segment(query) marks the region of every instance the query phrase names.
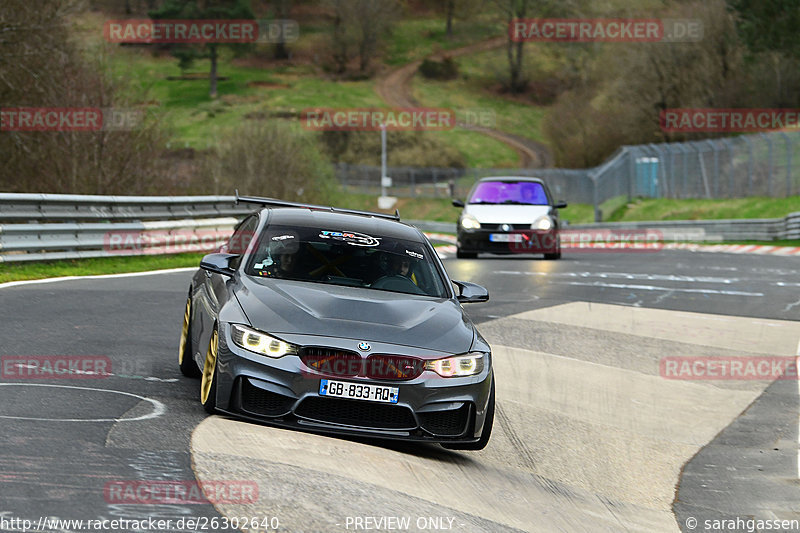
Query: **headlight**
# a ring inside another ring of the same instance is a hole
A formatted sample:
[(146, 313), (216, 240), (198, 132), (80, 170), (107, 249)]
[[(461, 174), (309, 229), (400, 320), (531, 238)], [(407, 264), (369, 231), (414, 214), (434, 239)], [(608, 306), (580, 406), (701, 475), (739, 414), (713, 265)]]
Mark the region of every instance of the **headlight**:
[(473, 352), (468, 354), (431, 361), (425, 362), (425, 370), (430, 370), (435, 372), (442, 377), (459, 377), (475, 375), (481, 373), (484, 367), (484, 359), (486, 354), (479, 352)]
[(462, 216), (460, 223), (463, 229), (480, 229), (480, 224), (474, 216), (468, 214)]
[(251, 352), (274, 358), (278, 358), (283, 356), (297, 353), (297, 346), (285, 342), (260, 332), (240, 325), (234, 324), (232, 327), (232, 338), (235, 344), (240, 347)]
[(553, 226), (553, 221), (551, 217), (547, 215), (540, 217), (531, 225), (531, 229), (538, 230), (546, 231), (550, 230)]

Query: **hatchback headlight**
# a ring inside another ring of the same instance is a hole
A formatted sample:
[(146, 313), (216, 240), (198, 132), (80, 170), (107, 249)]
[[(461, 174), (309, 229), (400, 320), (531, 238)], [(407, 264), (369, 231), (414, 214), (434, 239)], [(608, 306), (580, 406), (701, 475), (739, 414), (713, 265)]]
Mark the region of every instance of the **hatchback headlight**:
[(425, 370), (430, 370), (435, 372), (442, 377), (461, 377), (475, 375), (483, 371), (485, 365), (484, 360), (487, 354), (480, 352), (472, 352), (467, 354), (430, 361), (425, 362)]
[(476, 218), (472, 215), (466, 214), (461, 217), (460, 223), (463, 229), (480, 229), (480, 224)]
[(531, 229), (545, 231), (552, 229), (553, 225), (553, 219), (549, 216), (545, 215), (540, 217), (531, 225)]
[(236, 345), (248, 351), (274, 358), (278, 358), (286, 355), (297, 354), (297, 346), (285, 342), (258, 331), (236, 324), (232, 325), (232, 339)]

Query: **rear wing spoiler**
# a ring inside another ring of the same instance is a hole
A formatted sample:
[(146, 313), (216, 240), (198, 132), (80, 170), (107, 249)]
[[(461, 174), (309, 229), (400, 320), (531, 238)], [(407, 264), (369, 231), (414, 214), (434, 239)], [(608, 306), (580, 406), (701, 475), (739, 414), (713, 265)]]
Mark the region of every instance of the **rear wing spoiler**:
[(302, 203), (292, 202), (271, 198), (247, 196), (239, 196), (239, 192), (237, 188), (235, 191), (235, 200), (237, 205), (240, 203), (249, 203), (261, 205), (267, 207), (284, 207), (303, 208), (313, 210), (329, 211), (333, 212), (375, 217), (399, 221), (401, 217), (397, 208), (394, 214), (381, 213), (368, 211), (356, 210)]

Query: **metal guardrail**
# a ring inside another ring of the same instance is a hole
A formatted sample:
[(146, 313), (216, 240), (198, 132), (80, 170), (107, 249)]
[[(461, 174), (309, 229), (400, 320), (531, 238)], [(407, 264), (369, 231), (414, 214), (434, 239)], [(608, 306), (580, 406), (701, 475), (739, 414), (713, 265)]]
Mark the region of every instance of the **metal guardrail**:
[[(783, 218), (767, 219), (735, 219), (690, 221), (612, 222), (584, 224), (571, 224), (567, 227), (571, 230), (592, 230), (605, 229), (617, 231), (649, 229), (659, 231), (665, 240), (686, 241), (712, 241), (719, 242), (749, 240), (768, 241), (777, 240), (800, 239), (800, 212), (790, 214)], [(420, 221), (407, 221), (423, 230), (444, 233), (455, 233), (457, 228), (455, 223)]]
[[(251, 211), (252, 207), (234, 204), (234, 196), (161, 197), (56, 195), (46, 194), (5, 194), (0, 194), (0, 262), (13, 262), (174, 253), (185, 251), (210, 251), (219, 247), (228, 237), (237, 221)], [(569, 229), (659, 230), (665, 240), (685, 240), (710, 241), (800, 239), (800, 213), (792, 213), (786, 217), (775, 219), (747, 219), (688, 221), (630, 222), (570, 225)], [(456, 233), (456, 223), (408, 220), (411, 224), (426, 232)]]
[(800, 213), (792, 213), (783, 218), (769, 219), (737, 219), (715, 220), (682, 221), (632, 222), (623, 222), (569, 225), (569, 229), (607, 229), (617, 231), (649, 229), (660, 232), (664, 240), (681, 241), (710, 241), (717, 242), (751, 240), (762, 241), (800, 239)]
[(210, 251), (219, 247), (230, 234), (238, 219), (252, 211), (252, 206), (236, 205), (234, 196), (192, 196), (170, 197), (142, 196), (100, 196), (0, 193), (0, 262), (12, 262), (173, 253), (181, 251)]

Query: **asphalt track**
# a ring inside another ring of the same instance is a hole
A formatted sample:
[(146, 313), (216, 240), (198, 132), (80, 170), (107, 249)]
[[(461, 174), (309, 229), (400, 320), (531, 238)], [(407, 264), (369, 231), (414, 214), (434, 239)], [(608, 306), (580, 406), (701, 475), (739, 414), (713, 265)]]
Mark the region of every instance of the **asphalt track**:
[[(519, 256), (445, 261), (451, 277), (483, 283), (490, 289), (492, 301), (467, 308), (494, 348), (498, 383), (498, 412), (493, 439), (485, 451), (456, 453), (433, 446), (402, 445), (318, 436), (206, 416), (197, 402), (198, 382), (181, 377), (176, 367), (176, 344), (190, 272), (183, 272), (12, 286), (0, 289), (0, 354), (7, 356), (70, 355), (109, 357), (113, 376), (78, 379), (31, 379), (5, 374), (0, 381), (0, 477), (0, 519), (54, 517), (75, 519), (252, 516), (278, 518), (280, 531), (406, 530), (411, 531), (690, 531), (686, 521), (714, 518), (800, 518), (800, 484), (798, 466), (798, 381), (670, 381), (659, 376), (659, 361), (663, 356), (796, 355), (800, 333), (800, 281), (793, 258), (670, 251), (654, 253), (568, 253), (556, 263)], [(256, 503), (132, 504), (110, 500), (103, 488), (116, 481), (190, 481), (199, 480), (251, 480), (259, 483)], [(21, 531), (5, 523), (0, 531)]]

